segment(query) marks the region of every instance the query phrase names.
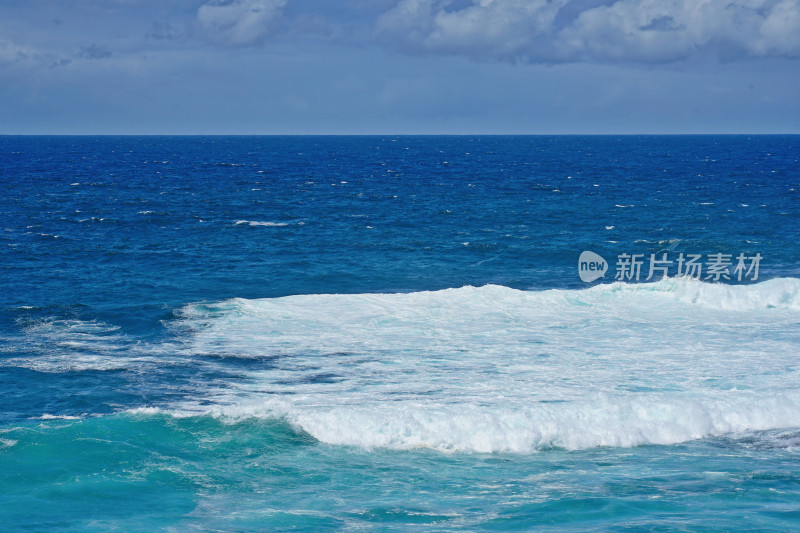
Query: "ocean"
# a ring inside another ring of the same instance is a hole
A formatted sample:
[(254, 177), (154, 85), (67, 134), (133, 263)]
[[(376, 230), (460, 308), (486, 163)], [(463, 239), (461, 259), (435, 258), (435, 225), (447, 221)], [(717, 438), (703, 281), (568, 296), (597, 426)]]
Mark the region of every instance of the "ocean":
[(800, 136), (388, 136), (0, 137), (0, 530), (65, 531), (507, 531), (792, 531), (800, 525)]

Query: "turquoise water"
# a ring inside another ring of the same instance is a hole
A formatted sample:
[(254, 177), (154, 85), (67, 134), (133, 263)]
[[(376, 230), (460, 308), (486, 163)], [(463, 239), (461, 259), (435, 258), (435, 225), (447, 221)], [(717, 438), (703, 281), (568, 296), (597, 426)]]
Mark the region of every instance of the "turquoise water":
[[(793, 136), (597, 137), (0, 137), (2, 179), (0, 311), (0, 521), (4, 530), (124, 531), (377, 530), (723, 530), (790, 531), (800, 526), (800, 271), (799, 137)], [(654, 279), (646, 283), (614, 281), (615, 260), (621, 254), (762, 255), (758, 279)], [(609, 261), (608, 275), (589, 284), (580, 281), (577, 256), (588, 249)]]
[[(165, 415), (116, 415), (82, 421), (48, 421), (13, 430), (3, 438), (18, 438), (14, 454), (3, 470), (5, 522), (40, 528), (149, 530), (167, 526), (180, 530), (304, 529), (325, 530), (344, 528), (458, 529), (667, 530), (792, 530), (798, 522), (797, 431), (695, 441), (682, 444), (628, 448), (595, 448), (578, 451), (553, 450), (532, 454), (445, 454), (425, 449), (386, 451), (325, 445), (277, 420), (251, 420), (229, 423), (209, 417), (173, 418)], [(8, 494), (9, 485), (19, 494)]]

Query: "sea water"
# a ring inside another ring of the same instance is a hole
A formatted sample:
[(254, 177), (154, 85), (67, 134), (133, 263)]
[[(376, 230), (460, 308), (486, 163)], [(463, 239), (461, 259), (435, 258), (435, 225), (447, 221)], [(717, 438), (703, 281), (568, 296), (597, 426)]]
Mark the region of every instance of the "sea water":
[[(328, 530), (792, 530), (800, 524), (800, 136), (726, 136), (12, 137), (0, 138), (0, 528), (67, 531)], [(607, 260), (608, 272), (589, 284), (580, 279), (578, 257), (588, 250)], [(707, 269), (699, 276), (678, 275), (677, 259), (699, 255)], [(707, 276), (711, 258), (721, 254), (732, 262), (725, 276)], [(641, 257), (641, 277), (624, 276), (620, 257)], [(673, 261), (668, 275), (649, 276), (648, 264), (659, 257)], [(736, 276), (738, 255), (760, 264)]]

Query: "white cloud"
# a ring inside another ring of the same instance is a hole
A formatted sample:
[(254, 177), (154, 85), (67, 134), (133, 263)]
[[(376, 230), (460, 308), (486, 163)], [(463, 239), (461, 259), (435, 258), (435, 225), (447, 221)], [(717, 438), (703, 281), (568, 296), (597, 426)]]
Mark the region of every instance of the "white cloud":
[(8, 41), (0, 40), (0, 65), (9, 65), (28, 61), (36, 53), (30, 49)]
[(660, 62), (680, 60), (698, 54), (712, 53), (725, 57), (800, 57), (800, 0), (461, 0), (400, 0), (394, 7), (382, 15), (377, 24), (379, 34), (408, 51), (423, 53), (458, 54), (480, 59), (494, 59), (535, 62)]
[(202, 5), (197, 12), (197, 21), (202, 29), (212, 40), (235, 46), (244, 46), (256, 44), (260, 42), (274, 31), (276, 21), (287, 0), (218, 0)]
[(52, 68), (66, 65), (71, 62), (71, 58), (62, 54), (54, 53), (49, 53), (33, 47), (25, 45), (20, 45), (12, 41), (0, 39), (0, 69), (16, 69), (27, 70), (41, 67)]
[(759, 51), (763, 55), (791, 55), (797, 58), (800, 47), (800, 11), (797, 1), (789, 0), (784, 0), (773, 7), (761, 28), (762, 40), (759, 44)]

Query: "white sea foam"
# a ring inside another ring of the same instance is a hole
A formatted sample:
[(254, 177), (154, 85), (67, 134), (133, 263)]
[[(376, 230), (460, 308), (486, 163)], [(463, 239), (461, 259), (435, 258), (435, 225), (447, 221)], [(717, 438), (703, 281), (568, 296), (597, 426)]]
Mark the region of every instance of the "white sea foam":
[(23, 327), (26, 338), (26, 344), (36, 348), (36, 354), (31, 356), (10, 357), (0, 360), (0, 366), (26, 368), (37, 371), (54, 373), (72, 371), (100, 370), (102, 371), (140, 368), (148, 364), (166, 364), (168, 360), (158, 346), (146, 347), (138, 344), (127, 336), (121, 333), (120, 327), (93, 320), (47, 318), (30, 323)]
[(170, 413), (161, 408), (153, 407), (140, 407), (138, 408), (134, 408), (126, 411), (132, 414), (150, 415), (167, 414), (178, 414), (176, 413)]
[(237, 220), (234, 225), (264, 226), (269, 227), (282, 227), (290, 225), (286, 222), (257, 221)]
[(720, 283), (704, 283), (694, 280), (669, 280), (665, 282), (669, 291), (673, 291), (679, 300), (715, 309), (726, 309), (742, 311), (754, 311), (773, 308), (800, 310), (800, 280), (792, 278), (781, 278), (766, 281), (756, 285), (732, 285)]
[[(775, 395), (746, 392), (689, 397), (664, 394), (604, 395), (571, 402), (504, 406), (481, 403), (396, 402), (368, 405), (307, 405), (284, 398), (206, 408), (205, 413), (231, 420), (246, 418), (282, 418), (320, 441), (331, 444), (357, 446), (369, 449), (377, 447), (399, 449), (426, 447), (447, 451), (528, 453), (551, 448), (582, 449), (600, 446), (633, 446), (649, 444), (669, 444), (712, 436), (772, 429), (779, 427), (800, 427), (800, 393), (796, 392)], [(191, 416), (192, 410), (173, 413), (177, 416)]]
[(352, 294), (302, 295), (260, 300), (233, 299), (213, 304), (191, 305), (181, 309), (178, 332), (185, 336), (184, 351), (197, 357), (218, 356), (261, 359), (270, 363), (247, 372), (247, 380), (211, 386), (197, 395), (196, 401), (174, 406), (175, 415), (204, 413), (234, 419), (241, 417), (282, 417), (324, 443), (366, 447), (410, 448), (424, 446), (443, 450), (528, 452), (555, 446), (572, 449), (604, 445), (666, 444), (729, 433), (800, 427), (800, 279), (776, 279), (748, 286), (710, 284), (688, 279), (668, 279), (649, 284), (612, 283), (581, 290), (523, 291), (492, 285), (402, 294)]

